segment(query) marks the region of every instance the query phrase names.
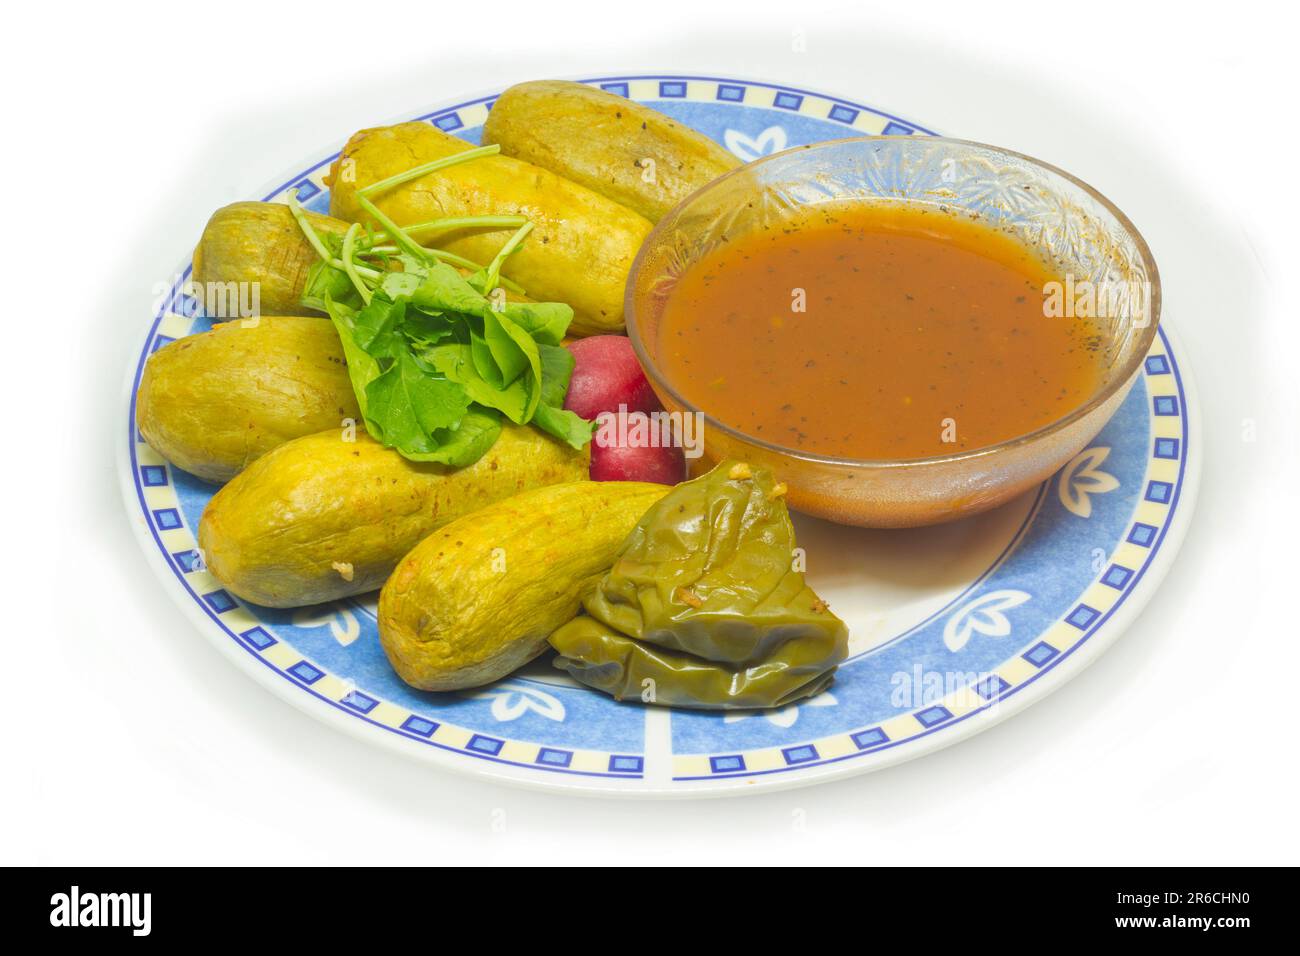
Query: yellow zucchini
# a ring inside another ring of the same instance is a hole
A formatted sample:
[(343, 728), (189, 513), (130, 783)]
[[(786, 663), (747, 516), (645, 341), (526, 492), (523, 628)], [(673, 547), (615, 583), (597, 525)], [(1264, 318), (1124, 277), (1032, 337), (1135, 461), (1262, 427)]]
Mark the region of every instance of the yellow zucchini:
[(543, 80), (518, 84), (506, 90), (494, 103), (483, 130), (483, 143), (501, 145), (503, 154), (540, 166), (624, 205), (655, 223), (690, 193), (741, 163), (739, 159), (703, 134), (677, 123), (662, 113), (609, 92), (572, 81)]
[(359, 425), (354, 436), (337, 429), (293, 440), (258, 459), (224, 487), (209, 501), (200, 523), (198, 541), (208, 569), (231, 593), (254, 603), (274, 607), (305, 606), (370, 591), (382, 585), (401, 558), (426, 536), (457, 518), (519, 492), (544, 485), (584, 480), (590, 456), (531, 428), (506, 422), (495, 445), (474, 464), (460, 469), (412, 462), (370, 438)]
[[(420, 177), (371, 197), (378, 208), (401, 227), (446, 217), (489, 215), (522, 215), (536, 226), (520, 249), (507, 259), (502, 273), (522, 285), (533, 300), (566, 302), (576, 313), (570, 332), (579, 335), (622, 331), (624, 284), (637, 250), (652, 226), (644, 217), (584, 187), (531, 164), (500, 155), (483, 157)], [(356, 197), (360, 188), (425, 163), (474, 148), (424, 122), (414, 122), (361, 131), (351, 138), (330, 170), (331, 215), (351, 222), (367, 219)], [(514, 230), (477, 230), (439, 236), (436, 246), (480, 263), (490, 262)]]
[[(214, 319), (240, 316), (239, 303), (248, 301), (254, 287), (260, 304), (257, 314), (284, 315), (320, 314), (299, 304), (308, 270), (318, 259), (286, 204), (259, 202), (239, 202), (219, 209), (208, 222), (193, 255), (193, 278), (204, 301), (205, 313)], [(309, 222), (320, 232), (342, 235), (349, 224), (322, 214), (308, 213)]]
[(136, 422), (141, 435), (154, 450), (182, 469), (212, 482), (226, 482), (257, 458), (288, 441), (331, 428), (342, 428), (345, 419), (360, 420), (360, 414), (336, 331), (327, 319), (301, 316), (264, 316), (219, 324), (207, 332), (186, 336), (161, 348), (147, 361), (136, 397)]
[(612, 565), (619, 547), (645, 512), (671, 490), (667, 485), (633, 482), (586, 482), (541, 488), (506, 499), (449, 524), (426, 539), (402, 560), (382, 591), (379, 604), (379, 637), (391, 664), (402, 679), (416, 688), (442, 691), (482, 685), (501, 678), (544, 651), (549, 634), (576, 616), (583, 595)]

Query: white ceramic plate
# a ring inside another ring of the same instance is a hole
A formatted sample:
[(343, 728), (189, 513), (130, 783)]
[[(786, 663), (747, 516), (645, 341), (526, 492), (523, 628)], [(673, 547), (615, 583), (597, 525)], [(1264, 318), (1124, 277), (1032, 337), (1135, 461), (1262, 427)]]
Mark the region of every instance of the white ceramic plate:
[[(240, 668), (304, 711), (363, 739), (455, 771), (549, 789), (674, 796), (746, 792), (801, 785), (881, 768), (945, 747), (1018, 712), (1077, 674), (1118, 636), (1151, 596), (1175, 555), (1191, 515), (1199, 469), (1198, 410), (1191, 381), (1167, 329), (1163, 327), (1134, 389), (1103, 432), (1063, 471), (1021, 499), (986, 515), (935, 528), (903, 531), (852, 530), (796, 515), (799, 542), (810, 557), (808, 580), (851, 627), (851, 654), (828, 693), (773, 712), (723, 715), (621, 704), (572, 682), (543, 659), (497, 685), (458, 695), (415, 692), (394, 676), (378, 644), (373, 597), (292, 611), (264, 609), (234, 600), (197, 562), (194, 529), (214, 488), (169, 465), (141, 441), (134, 425), (134, 395), (143, 363), (159, 345), (210, 326), (181, 289), (191, 263), (183, 260), (174, 290), (150, 323), (128, 378), (119, 466), (128, 510), (150, 562), (199, 629)], [(587, 82), (651, 105), (712, 137), (744, 159), (819, 140), (862, 134), (929, 134), (929, 129), (850, 100), (748, 80), (673, 76), (595, 78)], [(329, 198), (321, 181), (334, 154), (315, 157), (257, 199), (280, 200), (295, 185), (310, 209), (326, 212)], [(418, 118), (477, 143), (492, 95), (429, 110)]]

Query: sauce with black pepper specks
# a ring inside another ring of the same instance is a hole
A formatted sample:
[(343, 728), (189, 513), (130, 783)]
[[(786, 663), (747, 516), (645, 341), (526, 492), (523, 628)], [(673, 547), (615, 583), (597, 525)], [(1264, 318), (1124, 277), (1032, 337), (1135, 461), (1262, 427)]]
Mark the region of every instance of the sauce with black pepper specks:
[(1058, 277), (1038, 254), (994, 227), (935, 206), (905, 203), (835, 203), (805, 208), (786, 222), (728, 240), (687, 270), (669, 295), (660, 325), (659, 365), (666, 378), (689, 402), (727, 425), (780, 446), (829, 456), (874, 459), (920, 458), (980, 448), (1029, 432), (1067, 415), (1092, 395), (1103, 373), (1099, 338), (1093, 320), (1044, 316), (1044, 288)]

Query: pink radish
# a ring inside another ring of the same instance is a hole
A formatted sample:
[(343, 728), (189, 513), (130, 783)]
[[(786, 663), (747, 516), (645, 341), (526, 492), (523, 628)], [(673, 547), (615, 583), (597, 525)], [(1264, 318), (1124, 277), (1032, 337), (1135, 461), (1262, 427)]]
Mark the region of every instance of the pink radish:
[(577, 340), (567, 345), (576, 360), (564, 406), (584, 418), (593, 419), (602, 412), (617, 411), (621, 403), (630, 411), (650, 412), (660, 410), (661, 406), (637, 360), (629, 339), (621, 335), (602, 335)]
[(595, 481), (635, 481), (654, 482), (672, 485), (685, 480), (685, 462), (683, 450), (677, 447), (638, 447), (614, 445), (606, 447), (598, 441), (592, 440), (591, 453), (590, 478)]
[[(588, 419), (595, 419), (603, 413), (637, 416), (662, 411), (662, 406), (650, 386), (628, 339), (620, 334), (582, 338), (567, 345), (575, 359), (575, 365), (564, 407)], [(675, 484), (685, 479), (684, 451), (678, 447), (644, 447), (607, 440), (599, 427), (591, 448), (590, 478), (597, 481), (625, 480)], [(613, 434), (628, 437), (627, 429), (613, 428)]]

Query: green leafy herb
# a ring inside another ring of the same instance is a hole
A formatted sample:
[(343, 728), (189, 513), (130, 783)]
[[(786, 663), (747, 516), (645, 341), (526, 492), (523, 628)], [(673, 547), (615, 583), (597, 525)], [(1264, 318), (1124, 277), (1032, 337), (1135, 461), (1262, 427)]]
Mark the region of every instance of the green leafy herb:
[(319, 311), (328, 311), (325, 302), (346, 303), (356, 294), (351, 281), (343, 270), (334, 268), (326, 260), (318, 260), (309, 269), (300, 301), (303, 306)]
[[(520, 289), (499, 274), (505, 262), (526, 241), (533, 224), (518, 216), (455, 217), (402, 228), (383, 213), (369, 197), (423, 175), (497, 151), (488, 147), (429, 163), (358, 190), (357, 200), (375, 227), (352, 224), (343, 236), (318, 233), (294, 197), (289, 200), (296, 220), (320, 258), (309, 271), (301, 301), (328, 314), (339, 335), (353, 386), (369, 434), (410, 459), (463, 467), (484, 455), (500, 435), (502, 416), (520, 425), (529, 423), (579, 449), (590, 441), (594, 424), (562, 408), (574, 364), (572, 355), (559, 344), (572, 320), (573, 310), (566, 304), (505, 302), (497, 287)], [(413, 235), (477, 227), (498, 228), (518, 227), (487, 266), (418, 243)]]
[(468, 410), (470, 399), (460, 385), (444, 377), (430, 373), (429, 369), (409, 351), (399, 351), (387, 369), (366, 385), (368, 415), (382, 426), (384, 443), (419, 454), (426, 454), (436, 451), (439, 445), (436, 435), (439, 430), (456, 428)]
[(494, 445), (501, 431), (500, 415), (492, 410), (471, 405), (469, 409), (456, 428), (440, 430), (435, 436), (439, 444), (435, 452), (407, 456), (415, 460), (436, 462), (456, 467), (463, 467), (478, 460)]
[[(567, 306), (551, 303), (542, 308), (494, 310), (492, 303), (451, 267), (435, 261), (414, 272), (391, 273), (371, 291), (371, 302), (361, 307), (356, 289), (319, 271), (312, 276), (308, 287), (317, 290), (339, 335), (366, 427), (373, 437), (413, 460), (438, 462), (459, 467), (472, 463), (488, 450), (500, 432), (501, 415), (519, 424), (529, 423), (579, 449), (591, 440), (593, 424), (562, 408), (573, 366), (572, 354), (557, 344), (573, 315)], [(352, 295), (351, 301), (335, 301), (335, 290)]]
[(575, 447), (583, 447), (592, 437), (593, 423), (562, 407), (575, 362), (572, 353), (559, 345), (539, 344), (542, 369), (541, 399), (533, 421), (536, 426)]

